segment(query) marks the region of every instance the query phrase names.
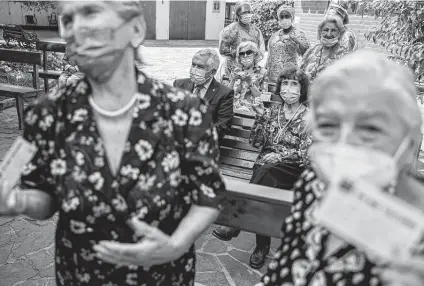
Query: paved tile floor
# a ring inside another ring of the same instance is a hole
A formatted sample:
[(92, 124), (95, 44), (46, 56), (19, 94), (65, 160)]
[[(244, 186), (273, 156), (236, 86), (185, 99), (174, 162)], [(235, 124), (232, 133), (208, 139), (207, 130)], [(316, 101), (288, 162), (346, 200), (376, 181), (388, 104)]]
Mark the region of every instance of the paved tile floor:
[[(0, 286), (50, 286), (55, 285), (53, 260), (54, 246), (55, 218), (48, 221), (35, 221), (19, 217), (17, 218), (0, 218)], [(234, 239), (230, 242), (223, 242), (210, 235), (214, 227), (210, 227), (196, 242), (198, 258), (197, 263), (197, 282), (206, 286), (251, 286), (257, 283), (265, 269), (253, 270), (248, 265), (250, 255), (255, 245), (255, 238), (253, 234), (241, 233), (239, 237)], [(168, 47), (162, 45), (158, 47), (148, 47), (144, 48), (145, 71), (150, 75), (171, 84), (177, 77), (187, 77), (192, 55), (200, 48), (192, 47)], [(11, 108), (0, 112), (0, 158), (2, 158), (15, 138), (21, 133), (17, 128), (17, 118), (15, 109)], [(273, 253), (279, 242), (273, 239), (271, 253)]]

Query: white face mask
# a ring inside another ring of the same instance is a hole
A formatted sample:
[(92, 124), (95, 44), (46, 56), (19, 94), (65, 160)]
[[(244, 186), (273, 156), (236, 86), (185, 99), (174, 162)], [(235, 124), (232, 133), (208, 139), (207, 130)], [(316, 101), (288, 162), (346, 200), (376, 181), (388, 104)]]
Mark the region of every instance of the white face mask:
[(252, 16), (254, 15), (250, 14), (245, 14), (240, 17), (240, 21), (244, 24), (246, 24), (246, 25), (251, 23), (252, 19)]
[(253, 64), (254, 60), (254, 55), (249, 55), (251, 56), (244, 56), (240, 58), (240, 63), (245, 67), (249, 67)]
[(195, 85), (200, 85), (204, 83), (211, 78), (212, 73), (211, 72), (207, 72), (204, 70), (192, 67), (190, 70), (190, 78)]
[(331, 47), (335, 45), (339, 42), (339, 37), (332, 38), (330, 39), (323, 37), (321, 37), (321, 43), (326, 47)]
[(283, 101), (287, 104), (291, 105), (299, 101), (300, 97), (300, 86), (282, 86), (280, 92), (280, 96)]
[(279, 25), (280, 25), (282, 29), (286, 30), (290, 28), (292, 25), (292, 20), (290, 19), (282, 19), (279, 21)]
[(330, 142), (319, 143), (315, 143), (309, 148), (309, 153), (314, 169), (321, 180), (328, 184), (343, 179), (349, 181), (364, 180), (381, 189), (394, 185), (399, 174), (398, 163), (400, 158), (408, 148), (409, 138), (405, 138), (402, 142), (393, 156), (381, 151), (365, 147), (351, 145), (344, 143), (335, 144)]

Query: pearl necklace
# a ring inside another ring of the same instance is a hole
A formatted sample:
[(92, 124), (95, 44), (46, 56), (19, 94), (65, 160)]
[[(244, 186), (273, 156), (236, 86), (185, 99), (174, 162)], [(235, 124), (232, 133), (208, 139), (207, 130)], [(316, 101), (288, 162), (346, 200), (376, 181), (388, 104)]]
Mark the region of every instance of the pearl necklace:
[(121, 116), (127, 112), (133, 107), (136, 102), (138, 98), (138, 94), (135, 94), (127, 104), (118, 110), (112, 111), (105, 110), (100, 107), (96, 104), (91, 96), (89, 98), (89, 103), (92, 108), (98, 113), (103, 116), (108, 117), (117, 117)]

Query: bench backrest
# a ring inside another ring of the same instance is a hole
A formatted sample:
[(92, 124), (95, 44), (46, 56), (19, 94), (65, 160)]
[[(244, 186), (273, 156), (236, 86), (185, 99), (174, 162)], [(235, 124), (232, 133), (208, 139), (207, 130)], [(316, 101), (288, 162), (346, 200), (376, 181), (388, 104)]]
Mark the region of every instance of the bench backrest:
[(10, 26), (4, 25), (3, 27), (2, 25), (3, 33), (3, 37), (8, 38), (6, 37), (11, 37), (17, 39), (23, 39), (25, 38), (23, 29), (19, 26)]
[(45, 51), (47, 51), (65, 53), (66, 47), (66, 43), (62, 42), (46, 41), (38, 41), (36, 44), (36, 50)]
[(0, 49), (0, 61), (15, 62), (29, 64), (33, 65), (33, 70), (32, 74), (33, 80), (33, 87), (37, 89), (39, 89), (39, 85), (38, 78), (39, 78), (38, 71), (38, 65), (42, 65), (42, 54), (38, 52), (22, 51), (6, 49)]

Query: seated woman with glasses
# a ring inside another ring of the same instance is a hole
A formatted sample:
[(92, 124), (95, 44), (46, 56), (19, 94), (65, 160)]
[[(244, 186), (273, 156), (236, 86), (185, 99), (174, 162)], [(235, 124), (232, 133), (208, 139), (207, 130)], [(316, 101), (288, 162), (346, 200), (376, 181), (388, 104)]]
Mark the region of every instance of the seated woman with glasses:
[(236, 57), (236, 65), (230, 77), (230, 83), (229, 87), (234, 90), (234, 111), (252, 111), (251, 105), (255, 102), (255, 98), (259, 98), (261, 96), (261, 92), (268, 92), (268, 82), (266, 76), (266, 70), (258, 65), (264, 56), (256, 44), (249, 41), (241, 43), (237, 48)]
[[(284, 189), (292, 189), (295, 182), (308, 164), (307, 149), (312, 142), (306, 119), (308, 109), (305, 104), (307, 96), (309, 82), (305, 74), (294, 65), (283, 70), (277, 81), (277, 89), (283, 104), (279, 106), (275, 105), (267, 110), (259, 97), (253, 106), (256, 113), (256, 120), (251, 130), (250, 141), (253, 147), (262, 148), (253, 168), (254, 172), (250, 183)], [(271, 238), (256, 234), (256, 247), (250, 259), (250, 265), (254, 268), (261, 268), (270, 249)], [(228, 240), (238, 235), (240, 231), (232, 228), (222, 227), (213, 231), (213, 235), (223, 240)]]

